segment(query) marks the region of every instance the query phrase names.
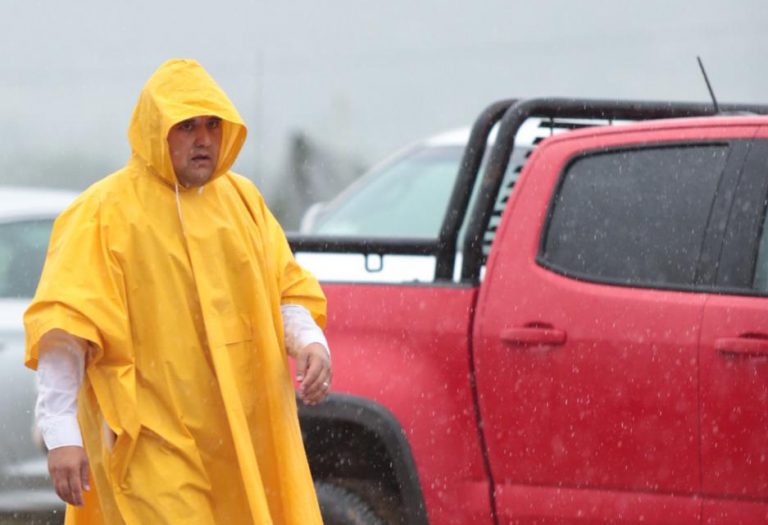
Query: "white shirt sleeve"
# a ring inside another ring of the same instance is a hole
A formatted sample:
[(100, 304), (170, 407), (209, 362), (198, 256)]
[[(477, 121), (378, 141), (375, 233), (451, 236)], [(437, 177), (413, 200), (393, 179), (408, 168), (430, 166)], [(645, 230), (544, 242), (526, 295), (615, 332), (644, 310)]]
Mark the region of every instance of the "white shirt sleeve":
[(46, 446), (49, 450), (65, 446), (82, 446), (82, 440), (77, 419), (77, 395), (82, 382), (85, 356), (80, 349), (67, 346), (57, 346), (42, 351), (39, 357), (37, 375), (38, 395), (35, 410), (36, 420)]
[[(77, 396), (83, 379), (85, 355), (79, 348), (65, 346), (57, 346), (42, 351), (39, 357), (37, 374), (38, 394), (35, 410), (36, 420), (46, 446), (50, 450), (64, 446), (82, 446), (82, 439), (77, 418)], [(286, 304), (281, 307), (287, 354), (294, 356), (305, 346), (312, 343), (321, 343), (330, 356), (328, 343), (320, 327), (315, 323), (307, 309), (299, 305)]]

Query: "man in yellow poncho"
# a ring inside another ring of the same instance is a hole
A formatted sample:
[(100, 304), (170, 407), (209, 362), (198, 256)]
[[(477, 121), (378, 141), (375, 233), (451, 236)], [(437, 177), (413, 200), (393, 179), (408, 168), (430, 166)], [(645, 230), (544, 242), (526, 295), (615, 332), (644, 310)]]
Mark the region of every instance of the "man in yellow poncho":
[(43, 435), (49, 447), (49, 469), (58, 495), (68, 502), (67, 523), (119, 525), (198, 524), (310, 524), (322, 522), (301, 438), (286, 352), (296, 357), (300, 396), (311, 405), (326, 396), (331, 378), (330, 359), (320, 328), (325, 319), (325, 299), (315, 279), (296, 264), (281, 229), (251, 182), (229, 171), (245, 140), (246, 128), (230, 100), (199, 64), (188, 60), (170, 60), (153, 73), (140, 95), (128, 132), (133, 155), (126, 167), (88, 188), (55, 222), (46, 263), (34, 301), (24, 316), (27, 333), (26, 365), (38, 369), (40, 392), (37, 409)]

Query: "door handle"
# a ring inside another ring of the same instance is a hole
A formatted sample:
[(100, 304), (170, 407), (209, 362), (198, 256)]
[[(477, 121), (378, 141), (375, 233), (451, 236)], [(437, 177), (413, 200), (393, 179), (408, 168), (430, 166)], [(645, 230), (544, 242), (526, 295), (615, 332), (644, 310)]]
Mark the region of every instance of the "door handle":
[(715, 349), (719, 352), (725, 355), (736, 355), (748, 357), (753, 356), (753, 357), (768, 356), (768, 339), (751, 337), (735, 337), (733, 338), (720, 338), (715, 340)]
[(502, 342), (515, 346), (529, 346), (544, 345), (559, 346), (564, 344), (566, 340), (566, 332), (561, 330), (550, 327), (516, 327), (502, 330), (501, 335)]

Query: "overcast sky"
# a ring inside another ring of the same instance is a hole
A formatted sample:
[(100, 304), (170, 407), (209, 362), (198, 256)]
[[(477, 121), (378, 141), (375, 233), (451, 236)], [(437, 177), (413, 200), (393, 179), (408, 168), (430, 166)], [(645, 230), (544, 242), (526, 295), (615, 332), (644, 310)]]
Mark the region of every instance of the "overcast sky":
[(287, 136), (298, 129), (341, 155), (370, 163), (408, 142), (453, 127), (467, 125), (490, 101), (516, 96), (577, 96), (599, 98), (706, 100), (708, 95), (694, 59), (702, 55), (720, 101), (768, 102), (768, 78), (764, 57), (768, 44), (768, 4), (765, 0), (707, 1), (644, 0), (640, 1), (558, 0), (554, 1), (324, 0), (197, 2), (179, 0), (107, 2), (102, 0), (58, 1), (4, 0), (0, 36), (0, 117), (3, 124), (0, 136), (1, 182), (46, 181), (59, 186), (67, 184), (56, 177), (67, 175), (77, 188), (120, 167), (130, 154), (126, 140), (127, 123), (141, 87), (157, 66), (169, 57), (197, 58), (231, 96), (249, 127), (249, 139), (236, 168), (269, 191), (287, 160)]

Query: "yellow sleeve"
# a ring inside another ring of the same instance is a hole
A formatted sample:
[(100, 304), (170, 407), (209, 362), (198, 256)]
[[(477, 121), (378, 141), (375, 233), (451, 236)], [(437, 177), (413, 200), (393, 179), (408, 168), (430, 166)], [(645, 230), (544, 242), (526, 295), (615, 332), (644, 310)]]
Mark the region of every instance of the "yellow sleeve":
[(41, 337), (52, 329), (60, 329), (74, 336), (90, 341), (96, 345), (96, 360), (101, 355), (109, 338), (115, 334), (120, 334), (124, 337), (127, 324), (122, 273), (119, 264), (109, 252), (107, 234), (108, 228), (104, 227), (100, 204), (93, 196), (89, 199), (81, 197), (55, 221), (44, 267), (34, 299), (24, 315), (26, 338), (25, 365), (36, 369)]
[(267, 207), (263, 205), (270, 244), (276, 250), (279, 285), (281, 293), (281, 304), (297, 304), (305, 307), (311, 314), (314, 320), (321, 328), (325, 328), (326, 318), (326, 298), (317, 280), (312, 274), (297, 263), (293, 255), (282, 228)]
[(326, 298), (316, 278), (308, 271), (300, 266), (295, 260), (282, 228), (267, 206), (261, 194), (252, 182), (241, 176), (230, 173), (230, 180), (246, 205), (254, 220), (262, 230), (265, 241), (269, 245), (270, 253), (274, 259), (280, 293), (281, 304), (297, 304), (305, 307), (310, 313), (315, 321), (321, 328), (325, 328), (326, 318)]

